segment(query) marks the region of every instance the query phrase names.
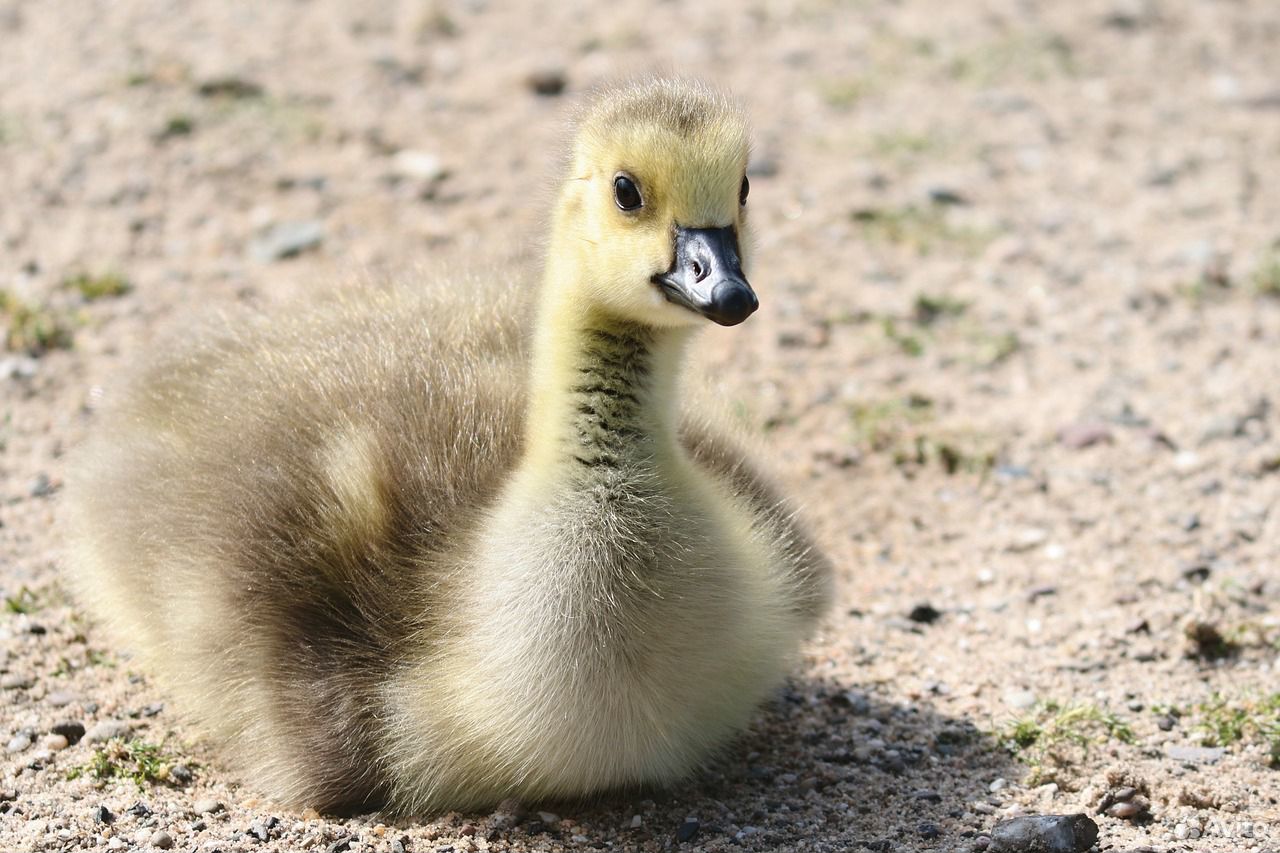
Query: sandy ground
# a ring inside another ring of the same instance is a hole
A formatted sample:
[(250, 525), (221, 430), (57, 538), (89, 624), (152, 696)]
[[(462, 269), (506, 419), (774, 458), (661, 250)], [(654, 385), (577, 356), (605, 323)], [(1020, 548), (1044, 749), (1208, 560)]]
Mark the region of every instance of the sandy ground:
[[(1280, 92), (1280, 7), (1269, 0), (887, 2), (827, 0), (679, 3), (279, 2), (0, 0), (0, 277), (9, 351), (0, 355), (0, 583), (8, 603), (0, 619), (0, 850), (152, 849), (211, 850), (981, 850), (992, 825), (1011, 814), (1088, 812), (1100, 823), (1102, 850), (1280, 850), (1280, 776), (1267, 755), (1280, 744)], [(367, 271), (404, 275), (441, 257), (531, 279), (548, 190), (571, 101), (602, 79), (664, 68), (707, 78), (739, 94), (757, 125), (752, 199), (761, 312), (742, 328), (709, 332), (695, 365), (748, 424), (767, 433), (776, 473), (801, 503), (839, 569), (839, 601), (790, 686), (722, 760), (673, 792), (394, 825), (289, 812), (257, 797), (251, 780), (233, 779), (150, 679), (76, 616), (58, 581), (57, 503), (65, 450), (93, 426), (92, 400), (169, 327), (242, 299), (272, 304)], [(73, 725), (127, 724), (134, 743), (160, 745), (159, 781), (92, 778), (96, 746)], [(123, 295), (89, 296), (112, 273), (131, 285)]]

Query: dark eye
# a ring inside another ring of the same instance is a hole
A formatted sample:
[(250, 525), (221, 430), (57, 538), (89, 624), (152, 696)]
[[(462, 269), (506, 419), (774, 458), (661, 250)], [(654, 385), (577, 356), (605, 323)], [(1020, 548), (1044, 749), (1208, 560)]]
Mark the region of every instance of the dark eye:
[(644, 204), (639, 190), (635, 183), (630, 177), (621, 174), (616, 176), (613, 183), (615, 202), (620, 209), (626, 211), (633, 211), (638, 209)]
[(748, 178), (744, 176), (741, 184), (739, 196), (740, 205), (745, 205), (750, 191), (750, 183)]

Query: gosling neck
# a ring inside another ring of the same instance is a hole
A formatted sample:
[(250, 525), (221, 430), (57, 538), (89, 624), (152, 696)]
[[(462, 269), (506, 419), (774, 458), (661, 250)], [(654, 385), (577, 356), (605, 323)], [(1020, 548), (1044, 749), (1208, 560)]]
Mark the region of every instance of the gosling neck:
[(530, 415), (526, 430), (526, 467), (604, 476), (623, 468), (658, 465), (679, 458), (678, 430), (678, 396), (680, 365), (690, 330), (653, 328), (614, 318), (563, 297), (559, 289), (549, 285), (543, 301), (535, 347)]

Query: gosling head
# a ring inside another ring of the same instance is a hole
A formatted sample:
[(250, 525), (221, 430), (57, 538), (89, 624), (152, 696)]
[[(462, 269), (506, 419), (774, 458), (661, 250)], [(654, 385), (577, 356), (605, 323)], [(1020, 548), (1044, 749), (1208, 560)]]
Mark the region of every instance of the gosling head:
[(759, 305), (743, 271), (749, 183), (745, 173), (748, 155), (747, 127), (742, 114), (728, 98), (700, 85), (675, 80), (655, 80), (605, 94), (584, 116), (575, 141), (571, 169), (559, 206), (557, 254), (566, 252), (576, 265), (573, 297), (612, 317), (653, 327), (683, 327), (713, 322), (728, 326), (743, 322)]

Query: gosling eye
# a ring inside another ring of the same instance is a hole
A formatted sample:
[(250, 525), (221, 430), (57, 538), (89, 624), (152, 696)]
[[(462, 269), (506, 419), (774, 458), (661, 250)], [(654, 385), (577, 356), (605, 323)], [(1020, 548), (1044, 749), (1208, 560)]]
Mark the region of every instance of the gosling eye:
[(744, 175), (740, 188), (739, 199), (740, 205), (745, 206), (750, 190), (750, 183), (748, 178)]
[(618, 174), (614, 179), (613, 186), (615, 202), (622, 211), (634, 211), (643, 206), (643, 200), (638, 187), (632, 178), (624, 174)]

